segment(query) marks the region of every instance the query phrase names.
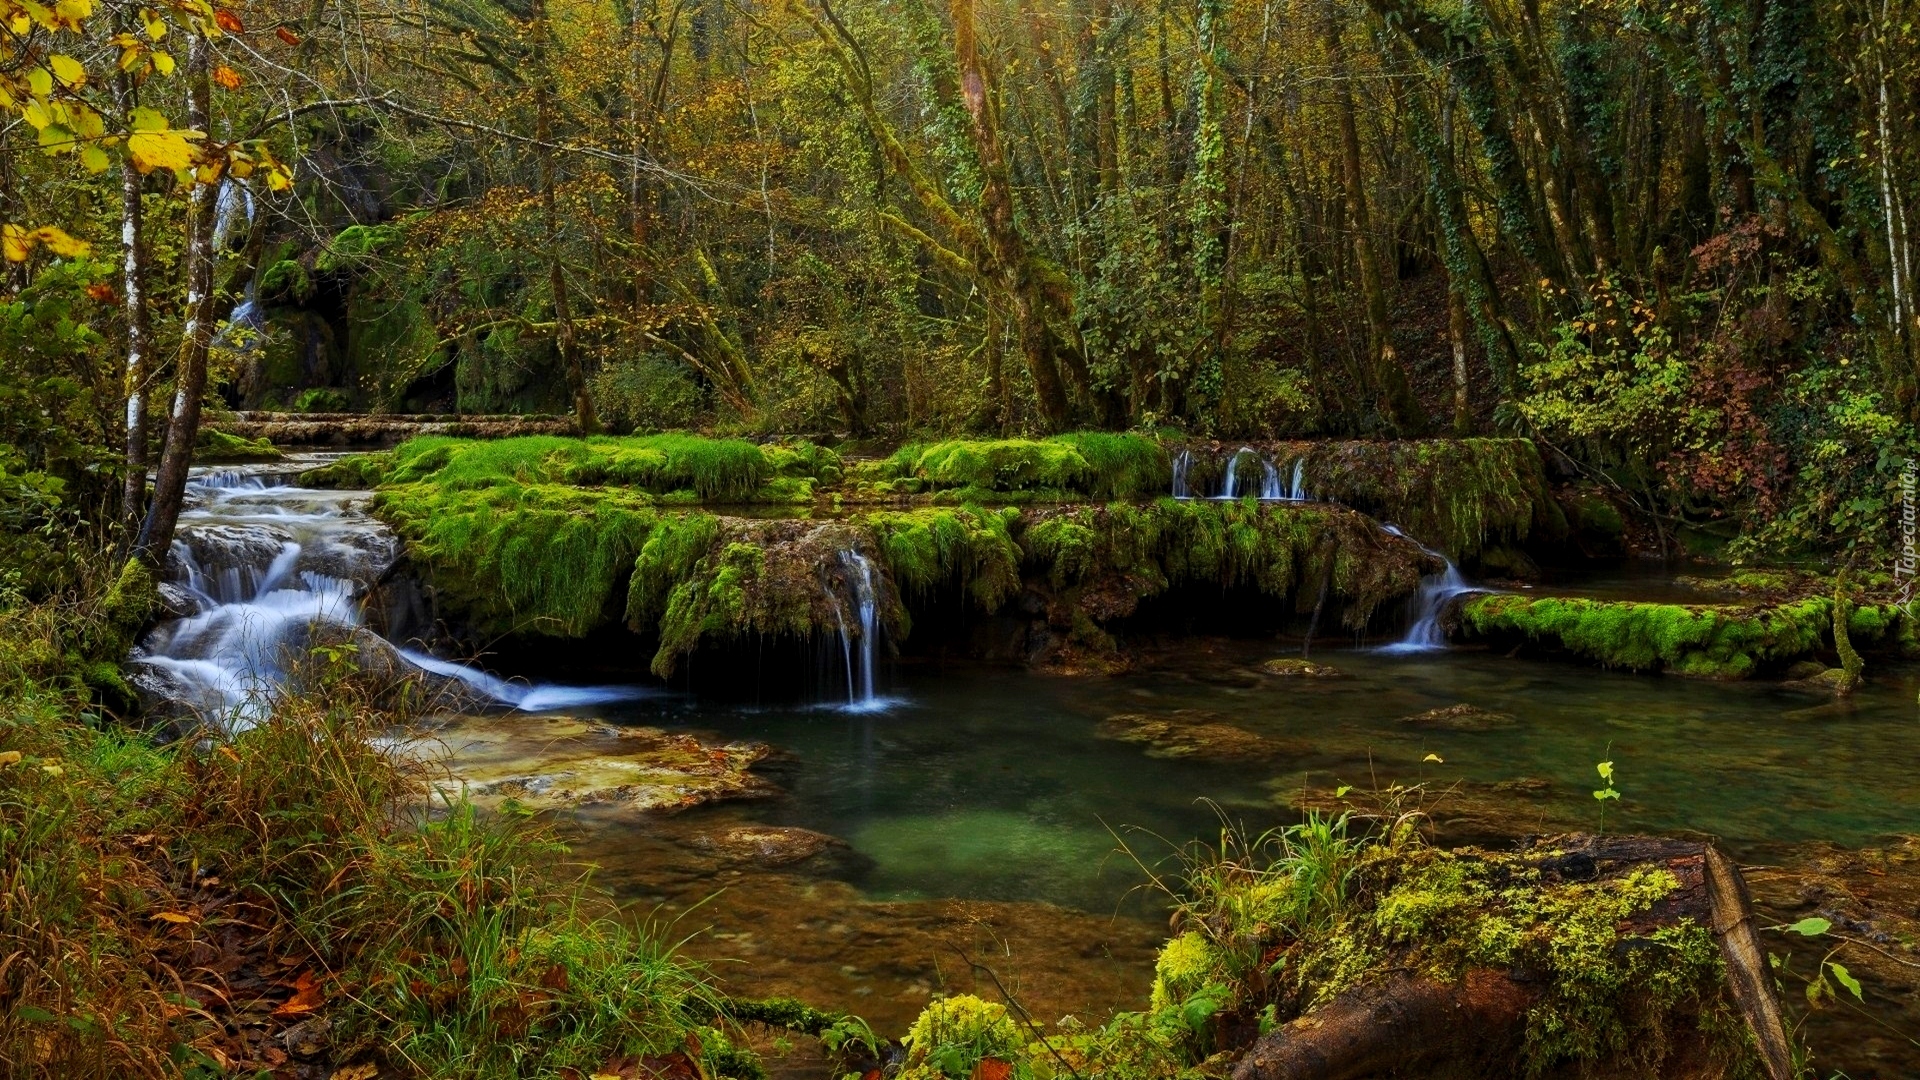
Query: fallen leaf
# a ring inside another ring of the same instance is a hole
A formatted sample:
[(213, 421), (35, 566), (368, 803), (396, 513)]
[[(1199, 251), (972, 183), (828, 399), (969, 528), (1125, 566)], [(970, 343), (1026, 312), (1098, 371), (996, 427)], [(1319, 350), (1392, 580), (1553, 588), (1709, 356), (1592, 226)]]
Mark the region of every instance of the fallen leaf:
[(331, 1080), (370, 1080), (378, 1075), (378, 1070), (376, 1065), (369, 1063), (347, 1066), (337, 1070), (331, 1075)]
[(157, 912), (151, 917), (178, 925), (192, 924), (195, 920), (192, 916), (178, 912)]
[(5, 751), (0, 751), (0, 768), (2, 768), (16, 764), (22, 760), (22, 753), (16, 750), (9, 750)]
[(310, 970), (301, 973), (294, 982), (295, 994), (273, 1011), (275, 1017), (288, 1017), (301, 1015), (311, 1012), (324, 1003), (324, 998), (319, 984)]
[(290, 46), (296, 46), (300, 44), (301, 40), (299, 36), (287, 27), (284, 26), (276, 28), (275, 32), (276, 36), (284, 43)]
[(223, 9), (215, 12), (215, 21), (219, 28), (229, 33), (239, 34), (244, 32), (244, 26), (240, 18), (231, 11)]
[(973, 1073), (972, 1080), (1009, 1080), (1012, 1073), (1012, 1065), (1008, 1062), (992, 1057), (986, 1057), (979, 1062)]

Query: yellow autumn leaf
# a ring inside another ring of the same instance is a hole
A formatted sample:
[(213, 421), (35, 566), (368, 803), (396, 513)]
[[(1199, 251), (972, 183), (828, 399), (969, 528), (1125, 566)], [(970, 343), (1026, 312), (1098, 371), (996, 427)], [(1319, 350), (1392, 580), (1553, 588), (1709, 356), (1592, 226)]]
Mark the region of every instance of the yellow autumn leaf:
[(1444, 764), (1444, 759), (1436, 753), (1429, 753), (1423, 758), (1423, 762), (1432, 763), (1439, 763)]
[(153, 918), (178, 925), (192, 924), (195, 920), (191, 916), (177, 912), (156, 912)]
[[(0, 751), (0, 768), (2, 768), (16, 764), (22, 759), (22, 753), (16, 750), (9, 750), (5, 751)], [(12, 226), (7, 226), (8, 230), (18, 227)]]
[(64, 770), (62, 766), (55, 764), (49, 764), (41, 766), (41, 771), (49, 777), (58, 778), (64, 775)]
[(96, 144), (84, 147), (80, 152), (80, 160), (83, 167), (93, 174), (104, 172), (111, 164), (110, 155), (100, 146)]
[(9, 223), (0, 226), (0, 252), (8, 262), (21, 262), (26, 260), (31, 252), (32, 242), (29, 232), (21, 226)]
[(151, 54), (152, 63), (155, 70), (163, 76), (169, 76), (174, 72), (176, 65), (172, 56), (167, 53), (155, 49)]
[(87, 79), (87, 74), (84, 67), (78, 60), (66, 55), (56, 54), (49, 57), (49, 64), (53, 77), (68, 88), (78, 88), (84, 85)]
[(31, 126), (37, 129), (43, 129), (50, 125), (53, 121), (51, 112), (45, 103), (38, 101), (34, 101), (24, 110), (23, 117)]
[(148, 107), (135, 107), (129, 115), (129, 126), (133, 132), (153, 132), (166, 131), (170, 125), (165, 116), (156, 110)]
[(182, 170), (192, 166), (192, 149), (186, 139), (176, 132), (164, 131), (136, 131), (128, 137), (127, 145), (137, 167), (143, 172), (155, 169)]
[(143, 13), (144, 30), (150, 40), (157, 42), (165, 38), (168, 31), (168, 27), (164, 20), (156, 15)]
[(293, 185), (293, 180), (290, 169), (276, 161), (267, 172), (267, 182), (270, 190), (276, 192), (282, 192), (290, 189)]
[(57, 227), (51, 226), (43, 226), (36, 230), (32, 236), (55, 254), (64, 257), (77, 257), (85, 255), (91, 251), (91, 245), (74, 237)]
[(57, 19), (76, 29), (78, 24), (93, 14), (94, 6), (92, 0), (60, 0), (54, 8)]
[(29, 70), (27, 76), (30, 92), (35, 97), (43, 99), (51, 95), (53, 88), (53, 78), (51, 73), (44, 69), (36, 67)]

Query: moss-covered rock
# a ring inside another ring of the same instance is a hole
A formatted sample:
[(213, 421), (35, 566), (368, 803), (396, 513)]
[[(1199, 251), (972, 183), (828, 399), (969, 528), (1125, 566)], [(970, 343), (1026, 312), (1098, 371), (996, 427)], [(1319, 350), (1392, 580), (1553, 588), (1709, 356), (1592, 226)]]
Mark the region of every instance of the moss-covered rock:
[(1290, 472), (1290, 462), (1303, 461), (1302, 479), (1312, 497), (1335, 500), (1402, 527), (1407, 533), (1461, 561), (1473, 561), (1484, 548), (1563, 536), (1569, 528), (1563, 511), (1550, 493), (1539, 453), (1530, 440), (1474, 438), (1374, 442), (1318, 442), (1279, 444), (1272, 452), (1284, 475)]
[(283, 459), (283, 453), (266, 439), (247, 439), (210, 427), (202, 427), (196, 441), (194, 458), (195, 464), (228, 464), (272, 462)]
[[(951, 440), (930, 445), (907, 445), (867, 470), (868, 477), (882, 484), (885, 493), (936, 493), (939, 500), (953, 503), (1059, 501), (1075, 498), (1112, 499), (1152, 498), (1169, 492), (1172, 478), (1171, 456), (1163, 445), (1148, 436), (1100, 433), (1072, 433), (1045, 439)], [(912, 481), (908, 488), (893, 486), (887, 482)]]
[[(1743, 679), (1765, 670), (1779, 669), (1820, 649), (1832, 647), (1833, 600), (1818, 596), (1774, 605), (1689, 605), (1560, 597), (1485, 595), (1471, 598), (1460, 606), (1459, 624), (1466, 635), (1501, 642), (1519, 641), (1546, 645), (1610, 667), (1636, 671), (1665, 671), (1705, 678)], [(1847, 620), (1853, 637), (1861, 644), (1898, 648), (1900, 629), (1906, 621), (1894, 605), (1856, 605)]]

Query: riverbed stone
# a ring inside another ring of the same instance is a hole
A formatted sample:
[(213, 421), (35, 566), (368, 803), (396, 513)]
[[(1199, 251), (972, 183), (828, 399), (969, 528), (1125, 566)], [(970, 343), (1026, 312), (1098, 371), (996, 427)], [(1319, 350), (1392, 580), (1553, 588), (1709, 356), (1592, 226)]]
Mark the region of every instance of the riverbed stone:
[(806, 862), (828, 852), (841, 852), (849, 847), (843, 839), (805, 828), (756, 824), (742, 824), (711, 832), (698, 833), (688, 839), (688, 845), (698, 850), (712, 852), (729, 861), (748, 862), (767, 867), (784, 867)]
[(1465, 732), (1480, 732), (1511, 728), (1518, 725), (1518, 719), (1511, 714), (1487, 709), (1467, 703), (1461, 703), (1432, 709), (1420, 713), (1401, 717), (1398, 722), (1403, 725), (1430, 730)]
[(1312, 678), (1320, 679), (1345, 677), (1344, 673), (1332, 666), (1315, 663), (1303, 658), (1286, 657), (1267, 660), (1261, 667), (1267, 674), (1285, 677)]
[(1226, 761), (1270, 759), (1280, 757), (1303, 756), (1311, 752), (1311, 746), (1296, 741), (1270, 738), (1228, 723), (1217, 714), (1200, 710), (1175, 710), (1168, 713), (1126, 713), (1109, 716), (1100, 724), (1099, 733), (1102, 738), (1145, 745), (1147, 756), (1168, 759), (1191, 758)]
[(638, 812), (673, 812), (716, 801), (769, 797), (779, 790), (753, 768), (770, 753), (767, 745), (749, 742), (708, 742), (690, 733), (647, 727), (629, 727), (563, 716), (539, 717), (514, 714), (454, 717), (435, 730), (410, 736), (407, 744), (446, 770), (432, 785), (438, 801), (451, 801), (462, 789), (473, 803), (488, 808), (512, 802), (533, 810), (599, 809)]

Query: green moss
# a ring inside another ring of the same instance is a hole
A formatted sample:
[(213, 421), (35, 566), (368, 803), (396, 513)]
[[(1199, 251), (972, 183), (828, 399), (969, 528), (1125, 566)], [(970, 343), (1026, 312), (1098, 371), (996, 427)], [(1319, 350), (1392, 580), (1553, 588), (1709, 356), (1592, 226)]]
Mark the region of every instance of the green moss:
[(705, 503), (727, 503), (811, 501), (813, 483), (838, 480), (840, 461), (832, 451), (803, 442), (765, 447), (739, 439), (715, 439), (678, 433), (643, 436), (577, 438), (560, 436), (524, 436), (490, 441), (430, 436), (414, 438), (391, 451), (388, 482), (398, 484), (428, 483), (451, 489), (468, 489), (500, 484), (556, 483), (584, 487), (628, 488), (660, 495), (684, 492)]
[(202, 427), (196, 441), (194, 459), (198, 464), (225, 464), (278, 461), (285, 456), (267, 439), (247, 439), (210, 427)]
[(346, 456), (322, 466), (303, 471), (297, 480), (303, 486), (332, 489), (371, 489), (386, 481), (393, 469), (392, 457), (384, 452)]
[(1831, 625), (1831, 600), (1816, 598), (1770, 607), (1664, 604), (1571, 598), (1496, 595), (1471, 598), (1461, 608), (1462, 625), (1470, 634), (1494, 638), (1517, 638), (1554, 645), (1607, 666), (1640, 671), (1670, 670), (1680, 674), (1716, 678), (1746, 678), (1763, 665), (1780, 665), (1820, 648)]
[(1457, 560), (1472, 560), (1483, 547), (1515, 543), (1534, 537), (1556, 538), (1568, 531), (1565, 515), (1548, 490), (1540, 455), (1530, 440), (1473, 438), (1384, 442), (1323, 442), (1288, 444), (1275, 456), (1284, 474), (1292, 461), (1304, 459), (1304, 483), (1315, 497), (1336, 500), (1403, 528), (1408, 534), (1441, 549)]
[(879, 464), (875, 474), (881, 478), (918, 481), (920, 490), (942, 492), (951, 501), (970, 502), (1059, 500), (1075, 495), (1100, 499), (1152, 497), (1167, 490), (1171, 482), (1170, 456), (1158, 442), (1145, 436), (1077, 432), (1045, 439), (951, 440), (927, 446), (907, 445)]
[(395, 526), (445, 604), (467, 616), (483, 634), (525, 632), (577, 637), (613, 619), (612, 600), (661, 515), (646, 496), (617, 492), (590, 492), (555, 484), (498, 484), (476, 489), (415, 485), (385, 488), (376, 496), (376, 511)]
[(924, 597), (947, 585), (963, 589), (982, 610), (994, 611), (1020, 590), (1021, 551), (1012, 538), (1009, 526), (1020, 517), (1016, 510), (989, 511), (971, 507), (926, 509), (900, 512), (875, 512), (858, 517), (855, 522), (871, 532), (883, 562), (897, 587), (911, 597)]

